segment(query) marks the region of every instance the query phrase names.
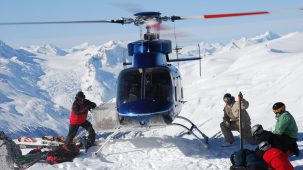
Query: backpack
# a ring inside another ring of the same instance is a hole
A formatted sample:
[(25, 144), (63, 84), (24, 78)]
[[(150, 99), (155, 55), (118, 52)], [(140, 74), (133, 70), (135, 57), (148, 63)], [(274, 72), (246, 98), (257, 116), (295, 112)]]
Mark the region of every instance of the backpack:
[(230, 170), (268, 170), (268, 168), (266, 164), (263, 159), (258, 156), (257, 155), (254, 151), (246, 149), (242, 150), (240, 150), (235, 152), (232, 154), (231, 154), (230, 158), (232, 165), (230, 168)]
[(49, 164), (53, 165), (54, 164), (65, 162), (71, 161), (78, 155), (80, 151), (79, 147), (73, 144), (68, 147), (68, 150), (62, 146), (60, 146), (53, 150), (48, 152), (48, 154), (46, 158), (46, 160)]
[(4, 132), (2, 131), (0, 131), (0, 169), (3, 170), (14, 169), (14, 161), (16, 157), (22, 156), (22, 153), (20, 148), (16, 143), (6, 136)]

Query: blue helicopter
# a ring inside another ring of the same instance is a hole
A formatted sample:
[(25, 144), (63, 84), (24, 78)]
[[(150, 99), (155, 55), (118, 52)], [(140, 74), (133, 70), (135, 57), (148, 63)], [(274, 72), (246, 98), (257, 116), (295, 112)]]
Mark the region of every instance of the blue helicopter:
[[(143, 40), (139, 40), (128, 44), (128, 55), (133, 57), (132, 63), (132, 67), (125, 69), (120, 72), (118, 80), (117, 99), (117, 110), (121, 125), (130, 123), (134, 121), (140, 124), (149, 126), (155, 124), (171, 124), (181, 111), (182, 105), (185, 103), (183, 93), (180, 73), (176, 67), (167, 63), (174, 62), (192, 60), (200, 60), (201, 57), (178, 59), (170, 59), (168, 54), (172, 53), (172, 41), (160, 39), (159, 33), (157, 29), (152, 30), (153, 25), (159, 25), (163, 19), (161, 17), (159, 12), (142, 12), (135, 14), (136, 17), (135, 22), (146, 24), (146, 32), (143, 37)], [(152, 26), (147, 24), (152, 23)]]
[[(160, 39), (159, 29), (153, 29), (154, 27), (158, 28), (161, 22), (170, 20), (173, 21), (179, 19), (179, 17), (161, 17), (161, 13), (157, 12), (141, 12), (135, 14), (136, 19), (125, 19), (124, 22), (132, 22), (136, 25), (145, 25), (146, 31), (142, 39), (128, 44), (128, 55), (132, 57), (132, 62), (127, 63), (125, 60), (123, 65), (131, 65), (131, 67), (122, 70), (119, 75), (117, 85), (116, 103), (106, 103), (93, 110), (93, 122), (94, 128), (104, 131), (115, 129), (113, 134), (108, 138), (110, 139), (117, 133), (124, 130), (129, 131), (134, 130), (138, 130), (142, 128), (157, 128), (172, 125), (179, 126), (186, 129), (188, 134), (192, 134), (207, 147), (208, 143), (208, 137), (198, 129), (196, 125), (188, 119), (179, 115), (183, 104), (185, 104), (182, 83), (182, 79), (179, 70), (169, 62), (175, 62), (196, 60), (200, 60), (201, 57), (182, 58), (170, 59), (169, 54), (172, 53), (172, 41)], [(181, 119), (189, 123), (190, 127), (179, 123), (174, 123), (174, 119)], [(200, 134), (198, 135), (193, 132), (195, 130)], [(99, 152), (98, 150), (95, 154)]]

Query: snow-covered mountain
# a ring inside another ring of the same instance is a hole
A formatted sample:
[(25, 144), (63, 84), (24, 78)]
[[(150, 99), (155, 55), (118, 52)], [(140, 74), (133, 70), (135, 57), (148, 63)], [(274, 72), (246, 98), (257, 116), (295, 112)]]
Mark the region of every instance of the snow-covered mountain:
[(56, 134), (67, 127), (63, 123), (63, 119), (66, 119), (67, 110), (58, 105), (55, 105), (47, 92), (43, 90), (38, 86), (37, 82), (39, 82), (41, 77), (45, 74), (39, 63), (41, 60), (30, 53), (25, 51), (21, 53), (21, 52), (1, 43), (0, 68), (0, 121), (1, 119), (0, 128), (1, 130), (6, 132), (10, 136), (14, 137), (31, 134), (35, 135), (41, 135), (47, 133)]
[(15, 56), (19, 57), (28, 56), (35, 56), (35, 54), (34, 54), (22, 49), (14, 49), (6, 44), (2, 41), (0, 39), (0, 56), (2, 57), (9, 58)]
[(229, 51), (232, 49), (237, 49), (245, 47), (256, 44), (261, 43), (267, 42), (275, 39), (280, 38), (280, 35), (271, 32), (267, 32), (262, 35), (256, 36), (257, 37), (248, 38), (244, 37), (238, 40), (233, 40), (228, 44), (226, 45), (222, 51), (222, 52)]
[(42, 55), (41, 54), (50, 56), (51, 55), (60, 56), (64, 56), (68, 54), (67, 52), (52, 44), (45, 44), (41, 46), (34, 46), (34, 45), (26, 47), (20, 47), (23, 49), (27, 51), (29, 51), (38, 55)]
[[(184, 94), (186, 102), (181, 113), (190, 119), (210, 138), (210, 149), (203, 148), (198, 141), (191, 136), (179, 137), (182, 129), (175, 127), (171, 127), (140, 133), (124, 133), (108, 145), (102, 152), (102, 157), (92, 158), (90, 154), (98, 148), (93, 146), (87, 154), (82, 154), (72, 162), (55, 165), (36, 164), (29, 169), (170, 169), (229, 169), (230, 164), (229, 155), (239, 147), (224, 148), (218, 147), (223, 140), (222, 136), (216, 136), (220, 130), (219, 124), (222, 120), (224, 104), (221, 97), (227, 92), (237, 95), (241, 91), (250, 103), (249, 112), (253, 124), (262, 124), (265, 129), (273, 129), (275, 121), (271, 108), (274, 103), (280, 101), (284, 102), (288, 111), (292, 113), (297, 122), (299, 130), (299, 146), (302, 151), (303, 115), (301, 115), (303, 99), (303, 80), (301, 76), (303, 72), (303, 32), (296, 32), (281, 36), (269, 32), (252, 38), (243, 38), (233, 41), (226, 45), (220, 44), (199, 43), (204, 56), (201, 61), (202, 77), (199, 76), (199, 62), (185, 62), (180, 65), (180, 71), (183, 78)], [(54, 53), (40, 54), (36, 51), (22, 48), (38, 55), (16, 55), (11, 47), (5, 47), (6, 51), (0, 55), (0, 128), (14, 138), (24, 134), (39, 135), (43, 133), (55, 133), (63, 135), (67, 133), (69, 110), (77, 91), (83, 90), (87, 98), (99, 104), (115, 98), (117, 76), (122, 67), (123, 55), (127, 54), (126, 48), (127, 42), (110, 42), (98, 46), (83, 44), (64, 51), (68, 54), (58, 57), (54, 57)], [(197, 46), (185, 46), (181, 51), (180, 57), (193, 56), (198, 56)], [(298, 169), (303, 168), (303, 156), (290, 158), (292, 164)], [(108, 134), (99, 134), (99, 140), (103, 140)], [(255, 148), (245, 143), (245, 147)]]
[(86, 42), (84, 43), (83, 43), (79, 45), (75, 46), (68, 50), (69, 53), (72, 53), (84, 51), (92, 48), (96, 48), (96, 46), (94, 45), (90, 45), (90, 44)]

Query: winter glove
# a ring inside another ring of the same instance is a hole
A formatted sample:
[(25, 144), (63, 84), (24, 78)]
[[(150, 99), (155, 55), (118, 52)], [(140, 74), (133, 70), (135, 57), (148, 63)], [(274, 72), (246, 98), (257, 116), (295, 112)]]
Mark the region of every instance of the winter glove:
[(223, 121), (226, 126), (229, 127), (230, 125), (230, 121), (225, 120)]
[(93, 109), (97, 106), (96, 105), (93, 101), (90, 105), (92, 110)]
[(87, 107), (88, 110), (90, 111), (90, 110), (95, 108), (96, 106), (96, 104), (92, 102), (93, 103), (90, 103)]
[(88, 105), (88, 107), (87, 105), (85, 109), (88, 111), (91, 111), (89, 110), (93, 108), (89, 108), (91, 107)]

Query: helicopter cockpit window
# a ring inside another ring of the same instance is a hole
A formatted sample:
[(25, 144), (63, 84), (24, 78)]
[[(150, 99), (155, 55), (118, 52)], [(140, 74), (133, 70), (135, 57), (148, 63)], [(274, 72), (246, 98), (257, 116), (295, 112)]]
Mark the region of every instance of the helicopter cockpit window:
[(130, 70), (125, 70), (122, 72), (121, 72), (118, 83), (118, 89), (117, 102), (120, 103), (124, 103), (137, 100), (141, 98), (141, 85), (142, 69), (132, 69)]
[(170, 74), (168, 70), (165, 68), (160, 67), (156, 68), (149, 68), (145, 70), (144, 83), (145, 90), (144, 97), (147, 99), (157, 100), (170, 101), (172, 100), (172, 84)]

